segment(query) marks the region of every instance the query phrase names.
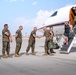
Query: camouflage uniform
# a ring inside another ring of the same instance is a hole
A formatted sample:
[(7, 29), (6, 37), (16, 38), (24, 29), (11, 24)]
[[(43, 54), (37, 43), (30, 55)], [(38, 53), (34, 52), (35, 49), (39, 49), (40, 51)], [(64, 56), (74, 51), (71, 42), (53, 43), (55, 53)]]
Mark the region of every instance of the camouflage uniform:
[(50, 39), (48, 43), (48, 48), (50, 49), (50, 53), (56, 53), (52, 50), (55, 48), (56, 48), (56, 46), (54, 42), (53, 41), (54, 32), (52, 31), (50, 31)]
[(48, 43), (50, 39), (50, 30), (46, 30), (44, 33), (45, 38), (46, 36), (44, 48), (45, 48), (45, 53), (48, 53), (49, 48), (48, 47)]
[(17, 37), (16, 40), (16, 45), (15, 54), (19, 54), (20, 48), (21, 50), (22, 40), (22, 34), (21, 30), (18, 29), (16, 32)]
[(30, 35), (29, 41), (28, 42), (28, 46), (26, 50), (28, 52), (31, 46), (32, 50), (32, 53), (34, 53), (35, 45), (35, 39), (34, 35), (36, 35), (36, 32), (32, 31)]
[(7, 29), (3, 29), (2, 32), (2, 48), (3, 46), (2, 51), (2, 53), (5, 57), (5, 50), (7, 53), (8, 56), (10, 52), (10, 35), (8, 36), (5, 34), (8, 33), (10, 34), (10, 31)]

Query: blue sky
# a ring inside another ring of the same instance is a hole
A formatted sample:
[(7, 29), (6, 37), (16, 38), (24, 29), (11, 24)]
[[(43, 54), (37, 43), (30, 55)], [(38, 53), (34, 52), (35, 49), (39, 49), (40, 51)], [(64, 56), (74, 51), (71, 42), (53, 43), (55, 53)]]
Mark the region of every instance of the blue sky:
[(7, 23), (9, 25), (9, 29), (11, 32), (11, 34), (15, 34), (16, 30), (17, 30), (19, 25), (23, 25), (24, 28), (22, 32), (24, 34), (30, 34), (30, 33), (32, 30), (34, 26), (38, 26), (37, 27), (43, 23), (50, 15), (54, 10), (64, 7), (64, 6), (76, 4), (76, 0), (0, 0), (0, 27), (1, 25), (0, 30), (0, 35), (1, 35), (4, 24)]

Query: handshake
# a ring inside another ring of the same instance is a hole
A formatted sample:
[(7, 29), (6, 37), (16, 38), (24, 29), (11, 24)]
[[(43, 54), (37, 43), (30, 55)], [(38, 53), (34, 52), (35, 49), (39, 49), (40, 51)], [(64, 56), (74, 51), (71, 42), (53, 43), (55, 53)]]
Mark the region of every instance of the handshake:
[(43, 37), (44, 36), (37, 36), (38, 39), (39, 37), (39, 39)]

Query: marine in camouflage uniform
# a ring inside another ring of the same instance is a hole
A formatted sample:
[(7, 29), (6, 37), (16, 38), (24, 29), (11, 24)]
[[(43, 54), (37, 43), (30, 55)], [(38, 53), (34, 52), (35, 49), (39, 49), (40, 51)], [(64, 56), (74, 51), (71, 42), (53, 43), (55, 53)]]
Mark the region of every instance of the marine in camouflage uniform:
[[(44, 34), (43, 37), (44, 35), (46, 39), (45, 40), (45, 46), (44, 44), (45, 54), (43, 55), (48, 55), (49, 54), (48, 49), (49, 51), (48, 43), (50, 40), (50, 30), (47, 30), (45, 26), (43, 29), (44, 30)], [(52, 50), (50, 54), (51, 56), (52, 54)]]
[(50, 39), (50, 31), (48, 30), (47, 29), (44, 33), (45, 39), (46, 37), (45, 42), (44, 48), (45, 50), (45, 54), (48, 54), (48, 49), (49, 51), (48, 44), (48, 43)]
[(16, 42), (16, 46), (15, 53), (15, 57), (19, 57), (21, 55), (19, 53), (21, 48), (22, 42), (22, 32), (20, 31), (24, 28), (21, 26), (19, 26), (19, 28), (16, 32), (16, 37), (15, 35)]
[[(54, 42), (53, 41), (54, 34), (53, 29), (53, 27), (51, 27), (50, 30), (50, 41), (53, 47), (54, 48), (50, 48), (50, 52), (55, 53), (57, 53), (53, 51), (55, 50), (52, 49), (56, 48), (56, 46)], [(50, 47), (51, 47), (51, 46), (50, 45)]]
[(28, 41), (28, 45), (26, 51), (26, 55), (29, 55), (28, 52), (31, 47), (32, 51), (32, 55), (37, 55), (34, 53), (35, 45), (35, 38), (39, 38), (39, 36), (36, 36), (36, 34), (37, 28), (35, 26), (34, 29), (31, 33)]
[[(55, 53), (57, 53), (52, 50), (55, 48), (56, 48), (56, 46), (54, 42), (53, 41), (53, 31), (50, 31), (50, 39), (48, 43), (48, 47), (50, 51), (50, 53)], [(49, 54), (51, 55), (53, 54)]]
[[(2, 52), (3, 56), (2, 57), (4, 58), (11, 57), (10, 54), (10, 40), (12, 43), (12, 39), (10, 31), (8, 29), (8, 24), (6, 24), (5, 23), (4, 28), (2, 31)], [(7, 54), (7, 55), (6, 57), (5, 50)]]

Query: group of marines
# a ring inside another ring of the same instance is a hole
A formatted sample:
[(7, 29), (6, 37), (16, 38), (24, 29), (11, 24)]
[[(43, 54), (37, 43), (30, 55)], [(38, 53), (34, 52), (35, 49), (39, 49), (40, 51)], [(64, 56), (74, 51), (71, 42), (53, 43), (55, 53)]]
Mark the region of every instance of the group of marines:
[[(45, 43), (44, 47), (45, 51), (44, 55), (53, 55), (53, 53), (55, 53), (51, 47), (50, 52), (50, 54), (48, 50), (49, 50), (48, 46), (48, 42), (51, 41), (53, 41), (53, 37), (54, 33), (53, 32), (53, 28), (51, 27), (49, 31), (46, 27), (43, 27), (44, 34), (39, 36), (36, 35), (37, 27), (34, 27), (34, 28), (29, 37), (28, 44), (28, 46), (27, 46), (25, 54), (28, 55), (30, 54), (28, 53), (31, 47), (32, 53), (32, 55), (36, 55), (34, 49), (35, 51), (35, 38), (39, 38), (43, 37), (47, 38), (45, 39)], [(12, 58), (12, 56), (10, 54), (10, 42), (14, 42), (12, 41), (12, 37), (11, 34), (8, 28), (8, 24), (6, 24), (5, 23), (4, 28), (2, 31), (2, 57), (5, 58)], [(22, 34), (21, 30), (23, 29), (23, 26), (20, 25), (18, 30), (16, 32), (15, 36), (16, 44), (15, 53), (15, 57), (19, 57), (22, 55), (19, 54), (22, 44)], [(5, 54), (5, 52), (6, 52), (6, 53)]]

